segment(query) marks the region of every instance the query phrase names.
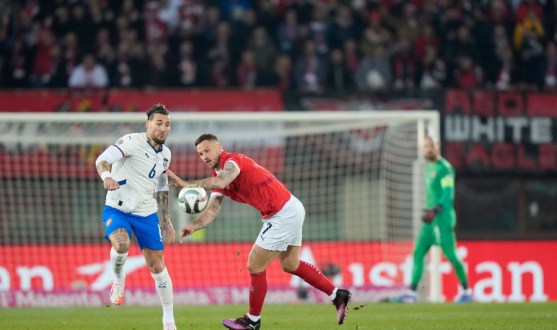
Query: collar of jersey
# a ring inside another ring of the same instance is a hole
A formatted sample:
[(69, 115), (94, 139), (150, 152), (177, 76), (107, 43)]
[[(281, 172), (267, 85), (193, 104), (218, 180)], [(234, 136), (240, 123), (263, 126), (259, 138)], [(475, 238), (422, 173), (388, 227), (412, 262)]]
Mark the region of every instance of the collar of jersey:
[(158, 153), (163, 151), (163, 146), (162, 144), (160, 150), (156, 150), (150, 143), (149, 140), (146, 140), (146, 141), (151, 148), (156, 152), (154, 153)]
[(228, 156), (228, 154), (226, 150), (223, 150), (223, 151), (220, 156), (220, 160), (221, 170), (220, 168), (217, 172), (217, 175), (222, 169), (226, 161), (226, 159)]

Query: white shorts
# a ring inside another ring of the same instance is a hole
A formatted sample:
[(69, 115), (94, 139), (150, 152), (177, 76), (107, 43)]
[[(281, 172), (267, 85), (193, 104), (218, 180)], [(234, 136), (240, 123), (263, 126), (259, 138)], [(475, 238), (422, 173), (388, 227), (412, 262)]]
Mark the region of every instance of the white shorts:
[(283, 207), (279, 212), (263, 220), (263, 226), (259, 234), (255, 243), (259, 246), (266, 250), (273, 251), (286, 251), (289, 246), (301, 246), (302, 240), (302, 231), (305, 215), (305, 210), (303, 205), (293, 194), (287, 203)]

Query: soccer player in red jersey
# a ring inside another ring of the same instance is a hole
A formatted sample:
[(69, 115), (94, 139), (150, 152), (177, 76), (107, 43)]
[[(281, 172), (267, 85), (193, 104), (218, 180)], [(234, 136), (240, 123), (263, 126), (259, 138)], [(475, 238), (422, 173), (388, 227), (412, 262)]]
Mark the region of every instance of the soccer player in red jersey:
[(217, 137), (212, 134), (203, 134), (195, 142), (199, 157), (211, 168), (216, 170), (213, 176), (205, 179), (185, 182), (168, 169), (167, 175), (176, 181), (169, 186), (183, 187), (190, 185), (197, 185), (212, 191), (208, 207), (194, 223), (181, 229), (180, 242), (186, 236), (209, 225), (216, 217), (225, 196), (241, 203), (247, 203), (261, 212), (263, 220), (263, 227), (249, 255), (247, 266), (251, 276), (251, 282), (248, 314), (242, 318), (224, 320), (223, 325), (232, 330), (259, 329), (261, 323), (260, 316), (267, 289), (266, 268), (278, 256), (283, 271), (297, 275), (309, 284), (328, 295), (337, 309), (338, 324), (343, 324), (351, 294), (348, 290), (336, 288), (315, 266), (300, 260), (299, 256), (302, 239), (302, 229), (305, 213), (302, 203), (286, 189), (285, 185), (266, 169), (244, 155), (224, 151)]

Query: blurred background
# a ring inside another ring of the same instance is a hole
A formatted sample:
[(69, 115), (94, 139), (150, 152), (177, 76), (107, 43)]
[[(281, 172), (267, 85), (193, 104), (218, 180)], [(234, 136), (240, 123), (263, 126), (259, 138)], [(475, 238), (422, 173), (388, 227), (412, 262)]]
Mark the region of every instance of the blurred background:
[[(319, 120), (322, 113), (429, 110), (438, 112), (442, 153), (457, 171), (455, 204), (460, 255), (468, 265), (471, 283), (481, 301), (544, 301), (557, 298), (557, 284), (548, 277), (557, 270), (554, 260), (557, 244), (557, 3), (553, 0), (258, 0), (131, 0), (117, 1), (100, 0), (0, 1), (0, 112), (0, 221), (0, 306), (32, 306), (42, 289), (58, 298), (67, 291), (85, 290), (92, 295), (77, 304), (99, 304), (109, 298), (91, 293), (108, 288), (106, 263), (109, 249), (100, 216), (105, 195), (94, 168), (94, 159), (122, 135), (143, 129), (143, 113), (154, 104), (163, 102), (172, 113), (180, 113), (169, 139), (175, 172), (185, 177), (200, 178), (211, 174), (197, 158), (191, 142), (206, 130), (218, 134), (228, 151), (244, 152), (274, 172), (305, 203), (308, 214), (304, 235), (309, 247), (304, 254), (339, 283), (370, 290), (364, 301), (378, 301), (377, 287), (389, 286), (400, 289), (408, 280), (414, 226), (411, 205), (417, 183), (413, 163), (419, 156), (416, 121), (389, 124), (357, 123), (345, 117), (348, 126), (317, 132), (315, 127), (331, 124), (331, 118)], [(190, 304), (192, 297), (206, 297), (192, 303), (244, 302), (230, 290), (223, 302), (214, 297), (214, 287), (245, 287), (248, 279), (241, 269), (260, 225), (257, 212), (228, 202), (223, 217), (184, 246), (169, 246), (167, 262), (176, 261), (176, 274), (192, 272), (182, 262), (205, 267), (196, 274), (172, 275), (183, 294), (177, 303)], [(130, 277), (138, 296), (150, 294), (151, 281), (138, 250), (136, 258), (126, 264), (137, 278)], [(442, 263), (444, 299), (449, 300), (458, 292), (449, 264)], [(304, 285), (279, 272), (277, 264), (269, 281), (296, 290)], [(176, 230), (193, 219), (179, 211), (173, 199), (173, 222)], [(313, 128), (296, 120), (298, 112), (315, 113)], [(278, 288), (276, 301), (291, 302), (308, 299), (303, 293), (287, 299)], [(276, 121), (264, 119), (265, 113), (294, 114)], [(192, 262), (192, 251), (211, 251), (207, 261), (200, 257)], [(236, 113), (246, 118), (244, 125), (233, 119)], [(233, 269), (235, 275), (222, 277), (223, 269)]]

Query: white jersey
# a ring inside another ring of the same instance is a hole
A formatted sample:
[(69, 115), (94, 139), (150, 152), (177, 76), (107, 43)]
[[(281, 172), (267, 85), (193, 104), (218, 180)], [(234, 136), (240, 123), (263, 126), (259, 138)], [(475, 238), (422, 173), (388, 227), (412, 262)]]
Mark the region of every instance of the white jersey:
[(119, 183), (120, 188), (116, 190), (108, 192), (106, 198), (106, 205), (113, 207), (127, 213), (130, 213), (141, 216), (147, 216), (157, 212), (158, 208), (157, 203), (153, 196), (159, 177), (166, 172), (171, 160), (171, 153), (169, 149), (163, 146), (158, 151), (153, 147), (147, 139), (145, 133), (134, 133), (123, 136), (114, 146), (118, 148), (124, 157), (112, 165), (111, 174), (112, 178)]

